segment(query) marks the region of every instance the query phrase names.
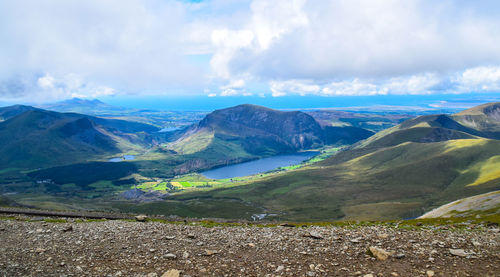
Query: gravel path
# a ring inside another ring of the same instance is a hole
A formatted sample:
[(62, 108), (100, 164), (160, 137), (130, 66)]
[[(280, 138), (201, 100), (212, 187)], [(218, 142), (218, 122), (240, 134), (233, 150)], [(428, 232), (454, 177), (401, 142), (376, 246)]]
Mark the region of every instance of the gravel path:
[(415, 231), (384, 226), (369, 226), (352, 228), (324, 227), (293, 228), (289, 227), (207, 227), (178, 224), (167, 224), (156, 222), (133, 222), (117, 220), (76, 223), (49, 223), (42, 221), (35, 222), (0, 219), (0, 276), (179, 276), (172, 269), (179, 270), (181, 276), (491, 276), (500, 276), (500, 235), (498, 227), (461, 229), (430, 227), (422, 227)]

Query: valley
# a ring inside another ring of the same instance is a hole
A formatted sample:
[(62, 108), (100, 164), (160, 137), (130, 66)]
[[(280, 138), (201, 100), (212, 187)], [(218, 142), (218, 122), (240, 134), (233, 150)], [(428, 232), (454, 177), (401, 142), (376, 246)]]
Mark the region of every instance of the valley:
[[(267, 220), (318, 221), (331, 220), (384, 220), (417, 217), (434, 207), (462, 198), (500, 189), (498, 166), (500, 128), (496, 115), (499, 104), (494, 103), (449, 115), (425, 115), (414, 117), (407, 114), (377, 114), (331, 111), (283, 112), (252, 105), (242, 105), (209, 113), (203, 120), (183, 128), (159, 132), (170, 124), (158, 125), (71, 113), (60, 113), (23, 106), (0, 108), (4, 121), (0, 123), (0, 134), (17, 136), (16, 144), (5, 145), (0, 149), (5, 165), (0, 174), (1, 192), (5, 198), (2, 203), (14, 203), (21, 206), (60, 210), (100, 210), (194, 217), (251, 219), (256, 217)], [(121, 111), (101, 103), (96, 106), (106, 110)], [(31, 138), (37, 138), (37, 148), (29, 147)], [(79, 101), (75, 105), (97, 105)], [(48, 140), (58, 147), (51, 150)]]

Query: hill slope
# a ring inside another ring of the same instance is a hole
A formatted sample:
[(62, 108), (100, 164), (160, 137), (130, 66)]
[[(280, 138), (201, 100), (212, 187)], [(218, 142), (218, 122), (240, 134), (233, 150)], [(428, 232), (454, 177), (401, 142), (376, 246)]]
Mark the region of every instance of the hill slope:
[(255, 105), (240, 105), (235, 107), (215, 111), (206, 116), (199, 124), (193, 126), (184, 132), (177, 141), (170, 144), (169, 148), (183, 154), (190, 154), (212, 148), (220, 144), (238, 148), (240, 153), (255, 156), (266, 156), (315, 148), (326, 144), (351, 142), (363, 139), (374, 133), (360, 128), (351, 127), (345, 128), (333, 128), (323, 129), (317, 121), (309, 115), (299, 111), (289, 112), (278, 111)]
[(132, 133), (156, 130), (156, 128), (145, 124), (137, 123), (130, 123), (119, 120), (110, 120), (71, 113), (61, 113), (29, 108), (26, 111), (0, 123), (0, 140), (4, 142), (0, 147), (0, 165), (4, 167), (19, 167), (23, 168), (44, 167), (68, 163), (74, 163), (99, 158), (103, 156), (121, 152), (135, 148), (143, 140)]
[(383, 131), (351, 148), (317, 164), (245, 185), (177, 196), (180, 199), (194, 199), (198, 197), (217, 199), (236, 199), (265, 208), (270, 213), (276, 213), (281, 218), (297, 220), (358, 219), (389, 219), (413, 217), (418, 216), (430, 208), (461, 198), (500, 189), (500, 140), (491, 139), (491, 133), (460, 124), (456, 121), (454, 116), (436, 115), (419, 117), (405, 122), (389, 130)]
[(492, 214), (500, 214), (500, 191), (494, 191), (487, 193), (478, 195), (454, 201), (445, 205), (439, 207), (430, 211), (419, 217), (420, 218), (428, 218), (466, 216), (474, 216), (478, 215), (480, 216)]

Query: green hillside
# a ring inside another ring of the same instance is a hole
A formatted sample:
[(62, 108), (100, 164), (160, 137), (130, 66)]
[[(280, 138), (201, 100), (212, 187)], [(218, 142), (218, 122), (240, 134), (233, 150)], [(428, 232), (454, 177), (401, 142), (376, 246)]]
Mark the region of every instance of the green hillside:
[(92, 117), (71, 113), (60, 113), (36, 109), (25, 109), (25, 111), (0, 123), (0, 140), (4, 142), (0, 147), (0, 166), (5, 167), (32, 168), (47, 167), (56, 165), (74, 163), (96, 159), (109, 155), (140, 148), (141, 137), (137, 136), (134, 132), (140, 132), (156, 130), (156, 128), (140, 123), (129, 123), (119, 120), (110, 120)]
[(368, 137), (374, 133), (361, 128), (351, 127), (330, 127), (324, 128), (311, 116), (300, 111), (288, 112), (274, 110), (254, 105), (240, 105), (235, 107), (214, 111), (208, 115), (198, 124), (188, 129), (175, 142), (170, 143), (167, 147), (181, 154), (191, 154), (206, 150), (211, 147), (226, 144), (232, 149), (236, 145), (239, 149), (235, 154), (240, 154), (244, 156), (268, 156), (320, 147), (326, 144), (343, 144), (352, 143)]
[(259, 206), (283, 219), (306, 221), (311, 220), (352, 219), (390, 219), (416, 217), (433, 207), (461, 198), (500, 189), (500, 140), (486, 138), (492, 134), (460, 124), (454, 120), (454, 116), (438, 115), (419, 117), (405, 122), (393, 128), (383, 131), (347, 150), (317, 164), (243, 185), (199, 192), (187, 193), (176, 196), (178, 200), (203, 198), (220, 199), (236, 199)]

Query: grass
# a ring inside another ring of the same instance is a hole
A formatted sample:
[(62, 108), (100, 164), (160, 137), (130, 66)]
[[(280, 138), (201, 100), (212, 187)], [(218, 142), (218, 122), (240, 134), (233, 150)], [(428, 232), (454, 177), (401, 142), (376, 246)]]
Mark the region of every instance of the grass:
[(485, 164), (491, 164), (491, 158), (500, 155), (500, 141), (478, 139), (464, 141), (449, 141), (430, 143), (406, 143), (381, 149), (337, 164), (335, 156), (318, 163), (287, 172), (221, 186), (208, 190), (190, 191), (177, 195), (173, 199), (228, 199), (236, 199), (263, 207), (270, 213), (277, 213), (276, 219), (287, 220), (317, 221), (347, 218), (354, 219), (393, 219), (415, 217), (432, 208), (457, 199), (486, 192), (500, 188), (500, 178), (485, 178), (486, 182), (473, 186), (468, 186), (481, 176), (481, 171), (471, 173), (468, 179), (461, 172), (468, 169), (481, 168)]

